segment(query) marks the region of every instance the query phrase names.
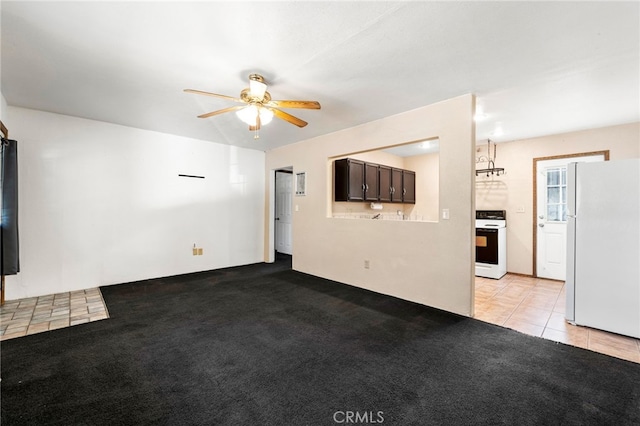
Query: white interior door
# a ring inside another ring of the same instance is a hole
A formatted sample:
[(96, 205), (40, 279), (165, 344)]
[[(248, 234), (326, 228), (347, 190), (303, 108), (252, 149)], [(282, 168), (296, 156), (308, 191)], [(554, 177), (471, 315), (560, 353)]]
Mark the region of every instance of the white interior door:
[(291, 173), (277, 171), (275, 184), (276, 188), (275, 195), (276, 199), (275, 206), (275, 248), (277, 252), (292, 255), (292, 206), (293, 184), (293, 174)]
[(536, 247), (536, 275), (541, 278), (561, 280), (566, 280), (566, 253), (567, 231), (567, 164), (574, 162), (583, 162), (604, 161), (604, 154), (590, 156), (570, 157), (536, 161), (537, 206), (536, 219), (537, 224)]

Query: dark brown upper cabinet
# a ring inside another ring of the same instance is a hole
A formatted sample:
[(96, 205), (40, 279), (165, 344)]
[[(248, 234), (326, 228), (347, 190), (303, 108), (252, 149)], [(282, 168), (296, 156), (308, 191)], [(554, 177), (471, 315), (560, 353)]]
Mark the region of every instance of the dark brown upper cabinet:
[(402, 170), (402, 188), (403, 186), (402, 196), (403, 202), (406, 203), (415, 204), (416, 200), (415, 181), (415, 172), (406, 170)]
[(373, 163), (369, 163), (349, 158), (334, 161), (334, 201), (359, 201), (409, 203), (415, 203), (415, 172), (390, 167)]
[(364, 178), (365, 163), (361, 161), (348, 158), (334, 161), (334, 193), (335, 201), (364, 201), (364, 191), (365, 187)]
[(391, 197), (391, 201), (399, 203), (403, 202), (403, 171), (400, 169), (392, 168), (391, 174), (392, 192)]
[(365, 180), (364, 197), (365, 201), (379, 201), (379, 165), (370, 163), (365, 163), (365, 169), (364, 176)]
[(380, 165), (378, 169), (379, 169), (379, 201), (384, 202), (392, 202), (392, 195), (393, 191), (392, 182), (392, 167)]

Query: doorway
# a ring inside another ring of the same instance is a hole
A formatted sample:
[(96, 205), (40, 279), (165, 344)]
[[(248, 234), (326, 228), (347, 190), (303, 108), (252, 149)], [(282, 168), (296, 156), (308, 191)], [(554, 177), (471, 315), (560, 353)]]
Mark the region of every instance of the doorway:
[(534, 177), (533, 182), (533, 271), (535, 277), (564, 281), (566, 277), (566, 230), (567, 226), (566, 209), (566, 171), (568, 163), (575, 162), (608, 161), (609, 157), (609, 150), (559, 156), (535, 158), (533, 166)]
[(293, 187), (293, 175), (292, 170), (286, 169), (281, 169), (275, 171), (275, 187), (274, 236), (274, 246), (277, 253), (292, 255), (292, 209)]

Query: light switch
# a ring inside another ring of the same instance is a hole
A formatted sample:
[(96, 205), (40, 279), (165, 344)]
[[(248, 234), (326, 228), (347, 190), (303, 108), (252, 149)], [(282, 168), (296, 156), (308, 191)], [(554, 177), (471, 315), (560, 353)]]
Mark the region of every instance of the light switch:
[(442, 209), (442, 219), (445, 220), (449, 220), (450, 218), (450, 214), (449, 209)]
[(299, 205), (295, 205), (295, 211), (298, 212), (299, 210)]

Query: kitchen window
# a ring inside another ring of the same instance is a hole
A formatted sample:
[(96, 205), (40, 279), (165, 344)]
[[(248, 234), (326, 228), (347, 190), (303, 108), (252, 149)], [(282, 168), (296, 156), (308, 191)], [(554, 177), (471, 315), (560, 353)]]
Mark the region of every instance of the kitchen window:
[(546, 173), (547, 179), (547, 221), (552, 222), (566, 222), (567, 218), (566, 193), (566, 166), (556, 167), (548, 168)]

